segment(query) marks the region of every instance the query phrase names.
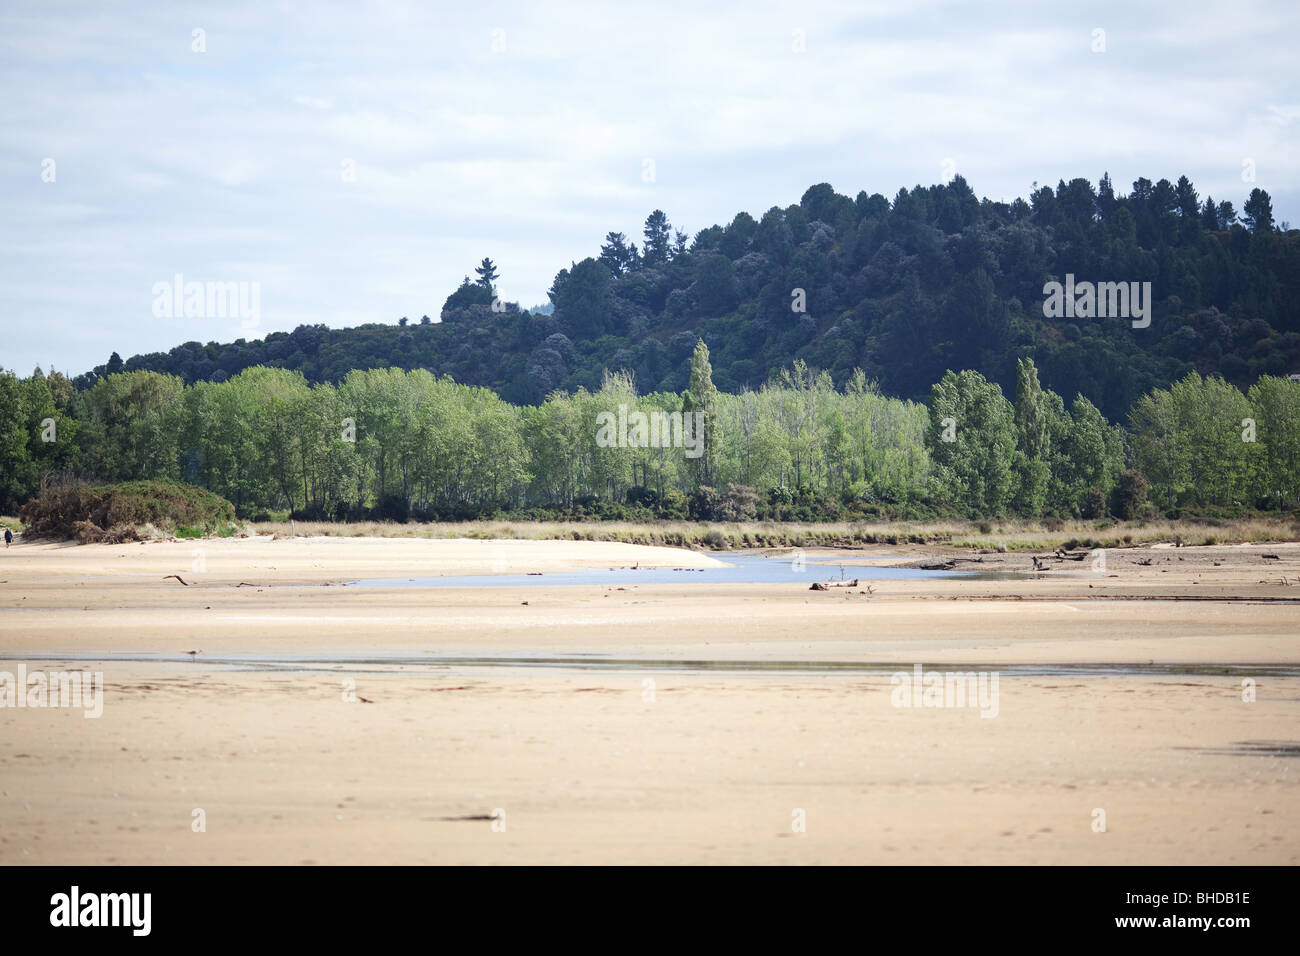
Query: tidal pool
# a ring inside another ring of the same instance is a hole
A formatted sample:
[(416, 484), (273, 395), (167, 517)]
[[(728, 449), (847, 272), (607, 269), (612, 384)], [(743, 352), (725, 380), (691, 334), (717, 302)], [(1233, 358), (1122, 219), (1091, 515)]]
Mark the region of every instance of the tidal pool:
[(349, 587), (497, 587), (607, 585), (686, 583), (726, 584), (735, 583), (810, 583), (817, 581), (944, 578), (962, 576), (962, 572), (938, 571), (876, 566), (858, 561), (837, 561), (832, 564), (799, 562), (787, 556), (773, 558), (744, 553), (718, 552), (709, 555), (727, 563), (728, 567), (703, 569), (637, 568), (588, 569), (562, 573), (515, 573), (456, 576), (372, 578), (346, 582)]

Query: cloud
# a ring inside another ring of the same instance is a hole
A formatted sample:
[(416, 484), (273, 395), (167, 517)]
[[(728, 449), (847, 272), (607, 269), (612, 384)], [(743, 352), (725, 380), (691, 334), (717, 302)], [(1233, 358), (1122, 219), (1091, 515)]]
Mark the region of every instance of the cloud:
[[(796, 201), (809, 185), (824, 181), (851, 195), (939, 181), (950, 158), (980, 196), (1026, 196), (1031, 183), (1110, 173), (1116, 184), (1187, 174), (1204, 194), (1241, 205), (1253, 184), (1271, 191), (1278, 220), (1300, 221), (1297, 151), (1300, 97), (1290, 44), (1300, 18), (1291, 7), (1261, 3), (1043, 4), (759, 2), (719, 6), (674, 1), (659, 7), (492, 3), (459, 8), (393, 0), (359, 10), (347, 4), (201, 3), (181, 11), (159, 1), (122, 13), (88, 1), (51, 10), (33, 0), (0, 11), (0, 173), (7, 213), (0, 225), (0, 306), (11, 319), (3, 361), (24, 372), (39, 360), (78, 373), (119, 353), (164, 350), (191, 338), (239, 336), (218, 324), (159, 322), (139, 309), (153, 283), (180, 272), (207, 281), (261, 281), (264, 331), (310, 320), (336, 325), (430, 315), (485, 254), (499, 263), (507, 297), (541, 303), (556, 271), (596, 251), (610, 229), (638, 239), (645, 216), (658, 207), (687, 232)], [(57, 182), (41, 182), (41, 159), (57, 160)], [(1241, 181), (1242, 159), (1255, 160), (1258, 183)], [(206, 53), (191, 49), (194, 28), (205, 29)], [(1091, 51), (1096, 28), (1105, 29), (1106, 51)]]

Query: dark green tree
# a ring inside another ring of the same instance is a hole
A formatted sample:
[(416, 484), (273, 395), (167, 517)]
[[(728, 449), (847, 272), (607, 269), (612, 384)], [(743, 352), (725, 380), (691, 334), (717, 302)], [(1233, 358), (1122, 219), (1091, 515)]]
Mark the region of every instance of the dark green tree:
[(1178, 215), (1186, 222), (1193, 223), (1197, 221), (1200, 209), (1198, 193), (1185, 175), (1180, 177), (1175, 186), (1175, 192)]
[(605, 238), (605, 242), (601, 247), (599, 259), (610, 271), (615, 276), (621, 276), (632, 270), (635, 266), (637, 256), (635, 244), (628, 244), (623, 233), (610, 231)]
[(736, 306), (737, 292), (732, 262), (726, 255), (713, 254), (705, 257), (699, 266), (695, 285), (698, 304), (703, 315), (720, 316), (728, 313)]
[(476, 305), (490, 305), (493, 298), (492, 290), (478, 283), (472, 283), (466, 275), (460, 287), (449, 296), (443, 305), (441, 316), (445, 321), (452, 314), (460, 310)]
[(574, 265), (562, 282), (557, 275), (554, 295), (555, 315), (565, 333), (573, 338), (595, 339), (611, 328), (613, 320), (613, 298), (610, 288), (611, 273), (605, 263), (593, 258), (587, 258)]
[(474, 271), (480, 277), (476, 280), (476, 284), (490, 290), (494, 289), (499, 276), (498, 270), (490, 258), (485, 257), (482, 262)]
[(1219, 211), (1217, 206), (1211, 197), (1208, 195), (1201, 212), (1201, 224), (1204, 229), (1211, 231), (1217, 231), (1220, 229), (1219, 220)]
[(643, 258), (646, 265), (652, 267), (663, 265), (670, 259), (672, 228), (664, 212), (656, 209), (647, 217), (644, 227), (644, 235)]
[(1272, 232), (1274, 228), (1274, 223), (1271, 198), (1267, 192), (1258, 188), (1254, 188), (1244, 206), (1242, 220), (1251, 232), (1262, 233)]

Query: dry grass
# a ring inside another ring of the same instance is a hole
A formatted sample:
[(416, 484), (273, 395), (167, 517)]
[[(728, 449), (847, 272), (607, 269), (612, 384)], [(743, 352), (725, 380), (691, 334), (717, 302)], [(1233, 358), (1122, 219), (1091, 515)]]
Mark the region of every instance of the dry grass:
[(1300, 539), (1300, 526), (1286, 518), (1209, 521), (1162, 521), (1142, 522), (1072, 521), (1054, 529), (1039, 521), (828, 523), (749, 522), (734, 524), (677, 521), (637, 522), (492, 521), (400, 524), (370, 521), (352, 523), (296, 522), (267, 522), (250, 525), (249, 531), (262, 534), (370, 537), (588, 540), (676, 546), (707, 550), (764, 547), (856, 547), (881, 544), (943, 545), (964, 548), (1022, 550), (1052, 549), (1074, 542), (1073, 547), (1108, 547), (1169, 542), (1191, 545), (1287, 541)]
[[(1039, 521), (1006, 520), (855, 523), (803, 523), (749, 522), (733, 524), (674, 521), (655, 522), (481, 521), (403, 524), (373, 521), (349, 523), (296, 522), (292, 529), (299, 535), (353, 537), (451, 538), (614, 541), (716, 550), (763, 547), (854, 547), (907, 544), (1018, 551), (1049, 550), (1074, 541), (1077, 546), (1109, 548), (1176, 541), (1189, 545), (1300, 541), (1300, 524), (1287, 517), (1211, 521), (1169, 520), (1138, 522), (1070, 521), (1055, 529)], [(248, 524), (248, 533), (290, 535), (292, 525), (287, 521)], [(0, 515), (0, 527), (20, 532), (24, 527), (17, 517)]]
[[(904, 522), (848, 523), (745, 522), (738, 524), (679, 522), (442, 522), (397, 524), (393, 522), (296, 522), (291, 529), (299, 534), (338, 537), (526, 538), (534, 540), (622, 541), (628, 544), (666, 545), (699, 550), (721, 550), (746, 548), (858, 548), (870, 545), (946, 545), (954, 548), (1005, 549), (1011, 551), (1050, 550), (1072, 542), (1085, 548), (1118, 548), (1178, 541), (1185, 545), (1199, 545), (1300, 540), (1300, 524), (1289, 518), (1253, 518), (1225, 520), (1158, 520), (1154, 522), (1065, 522), (1057, 530), (1041, 522), (1021, 520), (986, 520), (982, 522)], [(290, 522), (263, 522), (247, 525), (247, 533), (291, 535)], [(17, 517), (0, 515), (0, 527), (23, 531)]]

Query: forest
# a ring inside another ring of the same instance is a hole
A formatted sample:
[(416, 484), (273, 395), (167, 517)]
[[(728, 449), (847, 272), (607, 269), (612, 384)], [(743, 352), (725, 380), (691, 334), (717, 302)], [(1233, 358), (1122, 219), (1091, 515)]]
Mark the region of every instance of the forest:
[[(703, 229), (690, 238), (657, 209), (645, 221), (641, 245), (611, 231), (595, 255), (558, 272), (545, 307), (526, 309), (499, 299), (499, 266), (486, 257), (431, 317), (343, 329), (309, 326), (226, 344), (189, 342), (164, 353), (110, 360), (82, 375), (0, 372), (0, 513), (11, 513), (52, 481), (182, 480), (221, 495), (244, 517), (290, 514), (330, 519), (531, 516), (816, 520), (998, 515), (1137, 518), (1162, 513), (1293, 509), (1300, 490), (1300, 267), (1300, 231), (1275, 223), (1268, 192), (1252, 188), (1239, 214), (1231, 201), (1200, 195), (1189, 180), (1138, 180), (1123, 194), (1105, 177), (1034, 188), (1028, 201), (980, 201), (960, 175), (945, 184), (850, 198), (821, 183), (807, 190), (798, 204)], [(1046, 291), (1064, 277), (1068, 283), (1150, 284), (1142, 322), (1044, 308)], [(600, 425), (621, 410), (702, 422), (702, 448), (600, 442)]]
[[(1028, 198), (1005, 202), (978, 199), (961, 175), (944, 184), (848, 197), (823, 184), (811, 186), (798, 203), (701, 229), (690, 238), (657, 209), (646, 218), (640, 239), (611, 231), (590, 256), (557, 272), (545, 307), (525, 308), (498, 299), (499, 265), (487, 258), (462, 285), (420, 314), (343, 330), (314, 325), (225, 344), (186, 342), (168, 352), (110, 359), (73, 380), (79, 390), (114, 372), (148, 370), (173, 374), (185, 384), (220, 383), (255, 365), (300, 371), (308, 383), (340, 386), (354, 369), (423, 369), (466, 385), (487, 387), (515, 405), (539, 405), (557, 389), (599, 391), (607, 371), (627, 371), (643, 394), (682, 392), (687, 386), (687, 363), (698, 338), (711, 350), (714, 380), (720, 392), (757, 391), (799, 360), (826, 373), (843, 390), (859, 369), (887, 395), (923, 402), (948, 369), (971, 369), (1012, 393), (1019, 359), (1033, 358), (1044, 386), (1065, 397), (1081, 393), (1111, 420), (1120, 421), (1143, 395), (1197, 372), (1247, 390), (1259, 377), (1300, 373), (1300, 231), (1273, 220), (1271, 196), (1255, 186), (1238, 197), (1201, 196), (1189, 179), (1137, 179), (1125, 194), (1105, 174), (1096, 185), (1084, 178), (1034, 188)], [(1044, 287), (1069, 275), (1081, 282), (1151, 282), (1152, 314), (1145, 329), (1115, 318), (1046, 318)]]
[[(1082, 393), (1067, 402), (1042, 384), (1032, 358), (1019, 359), (1011, 396), (976, 370), (947, 371), (922, 403), (887, 396), (859, 369), (841, 387), (799, 359), (759, 388), (723, 393), (713, 380), (709, 348), (698, 339), (684, 370), (687, 389), (639, 394), (628, 371), (606, 373), (598, 389), (555, 390), (537, 405), (512, 405), (491, 390), (419, 369), (357, 369), (338, 383), (310, 383), (300, 371), (257, 366), (219, 382), (186, 383), (176, 375), (142, 370), (109, 374), (82, 390), (62, 375), (0, 373), (0, 513), (12, 514), (43, 487), (66, 482), (183, 481), (231, 501), (241, 518), (456, 519), (492, 517), (690, 518), (700, 520), (851, 520), (1002, 515), (1142, 519), (1165, 515), (1295, 509), (1300, 502), (1300, 381), (1263, 375), (1244, 392), (1221, 378), (1194, 373), (1139, 398), (1122, 423), (1113, 423)], [(601, 421), (621, 409), (699, 415), (703, 444), (600, 441)]]

